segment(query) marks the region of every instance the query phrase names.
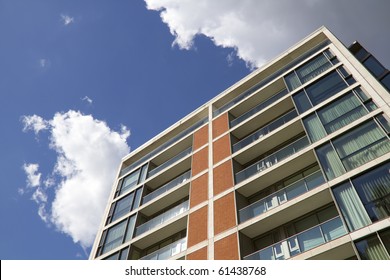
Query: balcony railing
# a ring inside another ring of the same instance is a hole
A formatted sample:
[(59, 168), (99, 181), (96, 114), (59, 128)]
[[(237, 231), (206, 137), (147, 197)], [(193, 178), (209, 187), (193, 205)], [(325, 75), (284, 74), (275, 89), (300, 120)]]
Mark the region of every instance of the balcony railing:
[(146, 256), (141, 258), (140, 260), (166, 260), (170, 258), (175, 255), (180, 253), (187, 249), (187, 239), (186, 237), (184, 238), (179, 240), (160, 249)]
[(143, 198), (143, 204), (144, 204), (150, 201), (166, 192), (183, 183), (188, 180), (191, 176), (191, 171), (188, 171), (186, 172), (167, 183), (161, 187), (150, 193)]
[(206, 117), (193, 125), (172, 138), (165, 143), (158, 147), (135, 162), (126, 167), (125, 167), (120, 171), (120, 175), (118, 176), (121, 176), (127, 173), (142, 163), (147, 161), (160, 152), (169, 146), (181, 139), (195, 130), (204, 124), (208, 122), (208, 117)]
[(233, 127), (237, 125), (255, 114), (260, 111), (272, 104), (284, 96), (288, 94), (288, 93), (287, 89), (285, 89), (272, 96), (263, 102), (259, 104), (253, 108), (235, 119), (230, 122), (230, 127)]
[(188, 200), (172, 208), (158, 216), (152, 219), (141, 225), (136, 228), (136, 236), (138, 236), (170, 220), (183, 213), (189, 209), (189, 202)]
[(192, 147), (190, 147), (188, 148), (160, 165), (152, 170), (148, 172), (148, 177), (150, 177), (156, 174), (162, 170), (173, 164), (178, 161), (190, 154), (192, 153)]
[(272, 154), (262, 159), (241, 171), (235, 174), (236, 183), (239, 183), (252, 176), (259, 172), (263, 171), (282, 160), (294, 154), (308, 146), (310, 144), (307, 136), (303, 136), (303, 137), (284, 147)]
[(284, 203), (309, 191), (323, 184), (325, 180), (320, 169), (304, 178), (301, 179), (274, 193), (244, 208), (239, 211), (239, 217), (240, 223), (244, 222), (252, 218), (260, 215)]
[(336, 217), (300, 233), (289, 238), (244, 257), (244, 260), (284, 260), (319, 246), (347, 234), (347, 232), (340, 217)]
[(236, 152), (244, 147), (261, 138), (288, 122), (297, 116), (297, 113), (295, 109), (294, 110), (287, 113), (268, 124), (250, 135), (233, 145), (232, 150), (233, 148), (233, 153)]

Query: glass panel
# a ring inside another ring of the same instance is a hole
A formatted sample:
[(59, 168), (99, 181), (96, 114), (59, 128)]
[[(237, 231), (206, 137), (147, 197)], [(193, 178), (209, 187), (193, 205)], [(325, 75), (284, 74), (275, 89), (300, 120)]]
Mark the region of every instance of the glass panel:
[(319, 75), (328, 69), (332, 66), (331, 64), (326, 57), (322, 54), (320, 54), (320, 55), (304, 65), (298, 68), (296, 71), (297, 74), (303, 84), (309, 81), (315, 77)]
[(136, 236), (137, 236), (150, 230), (170, 220), (188, 210), (188, 206), (189, 206), (188, 200), (178, 205), (155, 217), (143, 224), (137, 227), (136, 232)]
[(316, 227), (299, 234), (298, 237), (299, 246), (300, 246), (302, 252), (309, 250), (322, 244), (326, 242), (325, 241), (322, 235), (321, 231), (319, 227)]
[(353, 184), (367, 211), (372, 221), (376, 221), (390, 216), (390, 163), (386, 164), (352, 180)]
[(286, 158), (303, 149), (309, 145), (308, 137), (305, 136), (292, 143), (287, 145), (269, 156), (264, 158), (253, 164), (241, 171), (235, 174), (235, 179), (237, 183), (238, 183), (256, 174), (256, 173), (261, 172), (266, 169)]
[(387, 251), (390, 255), (390, 230), (385, 230), (387, 231), (380, 232), (379, 234), (382, 241), (382, 242), (387, 250)]
[(102, 252), (103, 254), (117, 247), (122, 244), (127, 222), (127, 220), (125, 220), (114, 226), (109, 229), (108, 230), (105, 242)]
[(347, 87), (346, 83), (344, 81), (337, 72), (333, 72), (326, 76), (315, 83), (307, 87), (306, 90), (307, 94), (313, 105), (316, 105), (329, 98), (343, 89)]
[(125, 242), (126, 242), (132, 239), (135, 225), (136, 219), (136, 215), (134, 215), (129, 218), (129, 220), (128, 225), (126, 233)]
[(383, 78), (381, 80), (382, 83), (388, 91), (390, 91), (390, 74), (388, 74)]
[(325, 137), (326, 133), (319, 119), (315, 113), (314, 113), (302, 120), (304, 124), (309, 137), (310, 137), (312, 143), (313, 143)]
[(299, 113), (303, 113), (313, 107), (312, 106), (304, 91), (300, 91), (300, 92), (294, 95), (293, 98), (295, 105)]
[(333, 189), (333, 193), (346, 223), (350, 231), (354, 231), (358, 229), (368, 225), (371, 223), (370, 219), (365, 210), (363, 205), (360, 200), (355, 190), (349, 182), (341, 185)]
[(311, 215), (298, 221), (294, 222), (294, 226), (296, 230), (296, 232), (301, 232), (306, 230), (314, 226), (318, 225), (318, 220), (315, 214), (313, 214)]
[(286, 191), (287, 199), (289, 200), (294, 198), (306, 192), (307, 191), (306, 187), (305, 182), (304, 180), (301, 180), (287, 187), (285, 191)]
[(380, 115), (375, 118), (380, 122), (380, 123), (382, 127), (383, 127), (386, 132), (386, 133), (390, 133), (390, 121), (389, 121), (387, 116), (383, 115)]
[(357, 59), (361, 61), (367, 56), (370, 54), (363, 48), (360, 49), (354, 54)]
[(370, 56), (370, 57), (363, 62), (363, 63), (367, 68), (368, 70), (374, 74), (374, 76), (378, 77), (382, 75), (386, 69), (372, 56)]
[(350, 94), (344, 96), (322, 109), (318, 111), (318, 115), (320, 119), (328, 133), (331, 133), (335, 131), (361, 117), (367, 114), (366, 110), (364, 108), (361, 103), (353, 93), (348, 93)]
[(185, 250), (186, 250), (186, 246), (187, 238), (183, 238), (158, 250), (153, 252), (142, 258), (140, 259), (143, 260), (166, 260), (179, 253)]
[(355, 92), (362, 102), (364, 102), (370, 99), (362, 89), (361, 87), (358, 87), (353, 90)]
[(338, 214), (337, 210), (334, 206), (330, 206), (318, 212), (317, 215), (319, 223), (322, 223), (331, 219), (337, 216), (338, 216)]
[(139, 184), (143, 183), (145, 180), (147, 175), (148, 165), (149, 164), (146, 164), (142, 167), (139, 181)]
[(131, 206), (133, 202), (134, 193), (131, 193), (131, 194), (117, 201), (112, 219), (111, 223), (121, 217), (130, 212)]
[(120, 258), (118, 259), (123, 260), (127, 260), (129, 249), (129, 247), (128, 247), (124, 249), (123, 249), (120, 254)]
[(121, 189), (120, 194), (122, 194), (126, 192), (126, 191), (130, 191), (132, 189), (137, 185), (140, 172), (140, 170), (138, 170), (124, 178)]
[(328, 242), (344, 235), (347, 233), (345, 229), (341, 220), (342, 219), (337, 218), (335, 219), (333, 219), (321, 225), (321, 228), (325, 238), (325, 242)]
[(324, 182), (325, 184), (325, 180), (323, 176), (321, 171), (318, 171), (314, 173), (305, 178), (306, 183), (308, 190), (314, 189), (314, 188), (323, 184)]
[(180, 175), (171, 181), (167, 183), (159, 188), (150, 193), (143, 198), (143, 202), (144, 204), (159, 196), (168, 191), (181, 184), (185, 182), (189, 179), (191, 175), (191, 171), (189, 171), (185, 173), (181, 175)]
[(353, 169), (390, 151), (390, 142), (381, 129), (372, 121), (371, 121), (364, 124), (345, 135), (342, 136), (334, 141), (334, 145), (344, 165), (348, 171)]
[(333, 148), (330, 144), (327, 144), (315, 150), (320, 161), (322, 168), (328, 180), (331, 180), (345, 173), (344, 167), (343, 166), (337, 154)]
[(140, 205), (141, 198), (143, 190), (143, 187), (139, 188), (138, 188), (136, 192), (133, 205), (132, 210), (137, 209)]
[(374, 235), (364, 240), (360, 241), (355, 244), (358, 251), (361, 259), (366, 260), (386, 260), (390, 259), (385, 249), (376, 235)]
[(288, 89), (289, 89), (290, 93), (292, 91), (301, 85), (301, 83), (298, 78), (295, 72), (293, 72), (289, 74), (284, 78)]

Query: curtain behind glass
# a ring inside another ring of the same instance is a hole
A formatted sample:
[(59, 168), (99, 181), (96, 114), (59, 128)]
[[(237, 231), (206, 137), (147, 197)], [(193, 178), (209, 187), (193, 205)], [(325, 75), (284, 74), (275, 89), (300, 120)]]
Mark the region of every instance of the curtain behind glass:
[(335, 131), (357, 119), (367, 114), (367, 112), (353, 93), (349, 93), (349, 94), (336, 101), (329, 105), (325, 108), (318, 111), (318, 115), (328, 133), (331, 133)]
[(293, 72), (291, 73), (285, 77), (284, 78), (287, 86), (290, 92), (292, 91), (301, 85), (301, 84), (295, 72)]
[(330, 180), (341, 175), (345, 173), (344, 167), (343, 166), (336, 152), (330, 144), (327, 144), (317, 149), (316, 152), (321, 164), (322, 168), (326, 175), (328, 179), (329, 180)]
[(120, 223), (109, 229), (107, 235), (105, 243), (102, 252), (103, 253), (107, 252), (116, 247), (122, 244), (123, 238), (125, 232), (127, 220), (124, 220), (124, 221)]
[(390, 150), (390, 142), (387, 138), (382, 130), (372, 121), (370, 121), (342, 137), (334, 141), (334, 145), (347, 170), (351, 170), (386, 153)]
[(321, 123), (316, 114), (311, 114), (310, 116), (306, 117), (303, 121), (307, 132), (310, 138), (312, 143), (313, 143), (321, 139), (326, 136), (326, 133)]
[(302, 83), (303, 84), (309, 81), (323, 72), (332, 66), (331, 64), (323, 54), (321, 54), (321, 55), (315, 58), (311, 61), (296, 70), (296, 72)]
[(390, 212), (390, 204), (389, 200), (390, 190), (390, 163), (386, 164), (357, 178), (352, 181), (363, 203), (366, 207), (367, 211), (372, 215), (374, 220), (377, 220), (388, 217)]
[(381, 243), (377, 236), (372, 236), (364, 240), (356, 243), (356, 247), (362, 260), (386, 260), (390, 259), (385, 249)]
[(365, 210), (363, 205), (360, 200), (356, 192), (349, 182), (341, 185), (333, 189), (333, 193), (346, 223), (350, 231), (354, 231), (358, 229), (368, 225), (371, 223), (370, 219)]

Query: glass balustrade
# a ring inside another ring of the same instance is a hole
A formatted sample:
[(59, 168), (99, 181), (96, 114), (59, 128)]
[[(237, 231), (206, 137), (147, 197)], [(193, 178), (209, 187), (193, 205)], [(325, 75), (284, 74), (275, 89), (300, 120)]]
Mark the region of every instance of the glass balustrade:
[(188, 148), (177, 155), (168, 160), (155, 168), (148, 173), (148, 177), (150, 177), (156, 174), (162, 170), (173, 164), (178, 161), (190, 154), (192, 153), (192, 147), (190, 147)]
[(347, 231), (344, 226), (340, 217), (336, 217), (289, 238), (244, 257), (245, 260), (284, 260), (319, 246), (347, 234)]
[(170, 258), (175, 255), (180, 253), (187, 249), (187, 238), (183, 238), (156, 251), (146, 256), (141, 258), (140, 260), (166, 260)]
[(288, 94), (288, 92), (286, 88), (278, 93), (270, 97), (270, 98), (259, 104), (250, 110), (235, 119), (230, 122), (230, 126), (233, 127), (237, 125), (255, 114), (260, 111), (279, 100), (279, 99)]
[(232, 150), (233, 148), (233, 153), (236, 152), (246, 146), (261, 138), (280, 127), (291, 120), (297, 116), (297, 113), (295, 109), (294, 110), (289, 112), (275, 120), (246, 137), (235, 144), (233, 145)]
[(191, 177), (191, 171), (188, 171), (183, 174), (177, 177), (159, 188), (150, 193), (143, 198), (143, 204), (144, 204), (150, 201), (168, 191), (185, 182)]
[(244, 222), (252, 218), (260, 215), (284, 203), (309, 191), (326, 182), (320, 170), (319, 170), (301, 179), (274, 193), (240, 210), (239, 211), (239, 217), (240, 223)]
[(172, 208), (158, 216), (137, 227), (136, 230), (136, 236), (138, 236), (162, 224), (170, 220), (183, 213), (189, 209), (189, 202), (188, 200)]
[(259, 172), (261, 172), (267, 169), (273, 165), (286, 158), (294, 154), (308, 146), (310, 144), (308, 138), (305, 136), (301, 138), (282, 148), (269, 156), (265, 157), (254, 164), (235, 174), (236, 183), (239, 183), (252, 176)]

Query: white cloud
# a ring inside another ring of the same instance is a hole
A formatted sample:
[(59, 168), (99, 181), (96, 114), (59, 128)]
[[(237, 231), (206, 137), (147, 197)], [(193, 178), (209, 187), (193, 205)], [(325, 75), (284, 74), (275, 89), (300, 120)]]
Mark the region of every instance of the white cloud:
[(87, 96), (84, 97), (80, 100), (85, 101), (88, 103), (91, 104), (93, 103), (93, 100)]
[(70, 16), (65, 14), (61, 14), (60, 17), (61, 15), (61, 20), (65, 26), (70, 25), (68, 24), (74, 23), (74, 18)]
[(24, 164), (23, 166), (23, 170), (25, 171), (27, 178), (26, 182), (28, 187), (38, 187), (40, 186), (41, 176), (42, 174), (38, 172), (39, 166), (39, 164), (35, 164), (31, 163), (32, 164)]
[(41, 131), (43, 130), (47, 130), (49, 127), (49, 123), (42, 118), (42, 117), (36, 115), (33, 115), (29, 116), (22, 116), (22, 118), (21, 119), (24, 125), (23, 130), (25, 132), (29, 130), (33, 130), (36, 135)]
[(42, 68), (46, 68), (50, 67), (51, 63), (49, 59), (45, 58), (40, 58), (38, 62), (39, 62), (39, 66)]
[[(38, 213), (42, 220), (52, 225), (57, 229), (70, 236), (84, 248), (91, 246), (101, 220), (118, 166), (121, 158), (129, 152), (129, 148), (126, 142), (130, 132), (124, 128), (119, 132), (111, 130), (105, 122), (95, 119), (90, 115), (85, 115), (72, 110), (65, 113), (56, 113), (53, 119), (45, 121), (49, 124), (50, 146), (57, 154), (57, 159), (52, 174), (48, 176), (45, 182), (46, 189), (41, 188), (33, 196), (39, 206)], [(54, 199), (50, 200), (47, 195), (49, 191), (54, 192)], [(54, 183), (52, 176), (56, 176), (57, 183), (51, 188), (46, 188)], [(33, 169), (30, 173), (36, 174), (37, 169)]]
[[(232, 0), (217, 1), (201, 0), (194, 1), (190, 0), (145, 0), (148, 9), (159, 11), (162, 21), (167, 24), (175, 38), (173, 44), (182, 49), (191, 49), (194, 43), (194, 38), (201, 34), (210, 38), (216, 46), (234, 48), (238, 57), (246, 61), (248, 67), (259, 66), (279, 54), (298, 41), (323, 25), (329, 27), (337, 36), (341, 35), (347, 44), (356, 40), (364, 41), (364, 38), (371, 38), (372, 34), (387, 34), (387, 28), (390, 22), (387, 12), (390, 4), (386, 1), (364, 1), (358, 5), (352, 5), (348, 1), (330, 0), (326, 1), (312, 0), (261, 0), (244, 0), (240, 1)], [(380, 36), (376, 35), (377, 40), (385, 40)], [(375, 29), (379, 32), (371, 32)]]

